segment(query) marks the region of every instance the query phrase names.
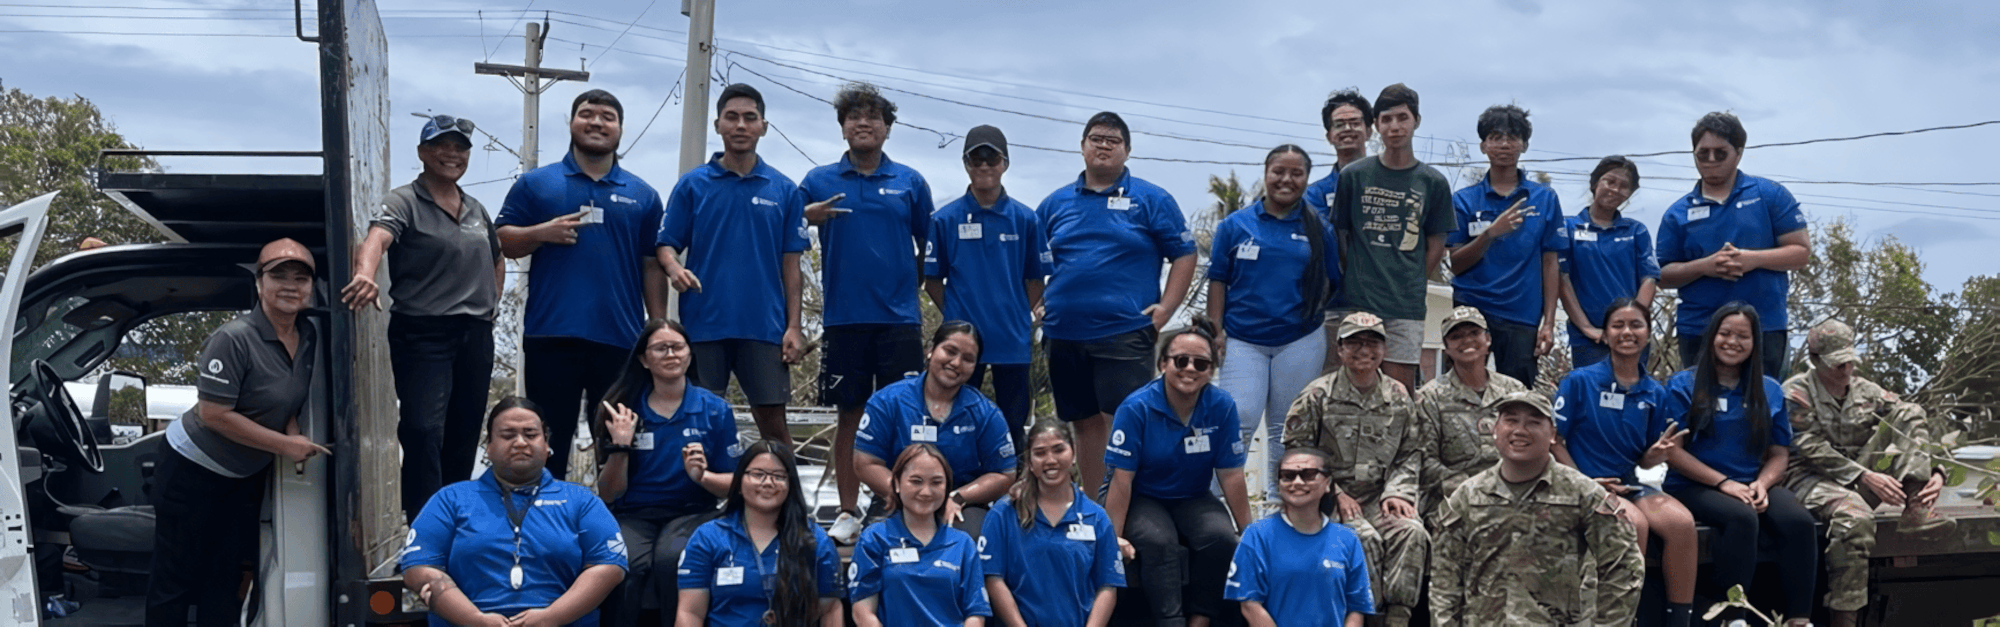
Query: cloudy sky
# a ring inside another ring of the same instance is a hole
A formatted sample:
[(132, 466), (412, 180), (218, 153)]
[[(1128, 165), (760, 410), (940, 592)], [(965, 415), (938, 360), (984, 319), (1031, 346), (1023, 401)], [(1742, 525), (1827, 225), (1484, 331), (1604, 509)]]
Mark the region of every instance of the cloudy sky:
[[(1419, 157), (1435, 162), (1479, 162), (1473, 120), (1488, 105), (1513, 102), (1532, 111), (1536, 130), (1527, 159), (1586, 158), (1527, 165), (1551, 172), (1570, 212), (1585, 205), (1583, 177), (1599, 155), (1686, 150), (1692, 122), (1708, 110), (1732, 110), (1746, 121), (1752, 145), (1979, 123), (1999, 117), (1992, 105), (2000, 78), (2000, 14), (1950, 2), (1719, 2), (1651, 3), (1495, 1), (1370, 3), (1296, 2), (946, 2), (721, 0), (716, 81), (748, 82), (765, 91), (775, 127), (760, 152), (795, 179), (844, 150), (830, 107), (801, 93), (828, 98), (844, 80), (869, 80), (888, 88), (904, 123), (891, 136), (889, 154), (927, 174), (942, 203), (963, 191), (957, 136), (975, 124), (997, 124), (1017, 146), (1007, 188), (1031, 205), (1081, 170), (1077, 155), (1021, 147), (1077, 148), (1081, 121), (1099, 109), (1123, 112), (1135, 129), (1133, 172), (1168, 188), (1190, 214), (1210, 207), (1206, 177), (1236, 171), (1246, 186), (1261, 175), (1257, 167), (1150, 160), (1256, 162), (1270, 146), (1290, 142), (1328, 153), (1317, 110), (1329, 90), (1353, 86), (1371, 97), (1385, 85), (1403, 81), (1422, 93)], [(0, 80), (37, 96), (79, 94), (97, 103), (129, 141), (155, 149), (317, 150), (316, 48), (292, 38), (289, 6), (248, 0), (32, 0), (0, 5)], [(569, 100), (588, 87), (611, 89), (627, 106), (625, 166), (665, 191), (677, 175), (680, 101), (672, 96), (683, 72), (687, 23), (676, 0), (380, 1), (390, 47), (394, 182), (415, 178), (416, 112), (450, 113), (475, 120), (496, 137), (494, 149), (478, 151), (464, 183), (496, 212), (518, 160), (498, 145), (520, 146), (521, 96), (505, 79), (472, 74), (473, 62), (521, 63), (523, 17), (553, 25), (544, 63), (593, 73), (589, 84), (557, 84), (543, 99), (541, 162), (561, 159)], [(1807, 185), (1807, 181), (1916, 183), (2000, 181), (1979, 151), (2000, 143), (2000, 124), (1969, 129), (1749, 151), (1743, 170), (1789, 182), (1813, 220), (1851, 219), (1865, 237), (1892, 235), (1920, 248), (1933, 285), (1952, 292), (1970, 275), (1995, 272), (1991, 255), (1976, 252), (2000, 234), (2000, 186)], [(1694, 183), (1691, 157), (1683, 154), (1641, 159), (1644, 186), (1626, 212), (1650, 224)], [(166, 159), (172, 171), (315, 172), (312, 160)]]

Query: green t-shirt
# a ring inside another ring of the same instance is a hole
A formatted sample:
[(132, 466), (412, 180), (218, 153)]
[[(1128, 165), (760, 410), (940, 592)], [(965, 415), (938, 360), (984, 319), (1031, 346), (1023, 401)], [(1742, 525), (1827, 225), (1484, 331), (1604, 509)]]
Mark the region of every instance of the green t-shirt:
[(1342, 232), (1346, 266), (1343, 270), (1343, 305), (1372, 312), (1385, 318), (1422, 320), (1425, 313), (1425, 241), (1431, 235), (1450, 233), (1456, 226), (1449, 182), (1438, 170), (1420, 162), (1408, 169), (1398, 170), (1385, 167), (1372, 155), (1341, 170), (1333, 212), (1333, 224)]

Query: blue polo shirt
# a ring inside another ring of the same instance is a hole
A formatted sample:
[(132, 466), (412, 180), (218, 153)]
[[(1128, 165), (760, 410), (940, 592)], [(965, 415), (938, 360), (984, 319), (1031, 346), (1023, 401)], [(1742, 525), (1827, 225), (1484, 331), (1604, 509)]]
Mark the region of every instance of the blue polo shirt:
[[(853, 552), (849, 583), (850, 600), (856, 602), (880, 595), (877, 614), (885, 627), (925, 627), (962, 624), (968, 616), (992, 616), (984, 585), (984, 577), (974, 540), (964, 532), (940, 523), (929, 544), (920, 543), (909, 531), (899, 513), (865, 529)], [(902, 556), (901, 549), (914, 549), (914, 556)]]
[(818, 226), (825, 301), (824, 325), (831, 326), (858, 324), (920, 325), (918, 294), (920, 287), (916, 258), (929, 234), (929, 219), (935, 209), (929, 185), (918, 171), (882, 156), (874, 174), (863, 175), (855, 169), (845, 153), (838, 162), (811, 169), (801, 182), (806, 204), (822, 201), (842, 192), (847, 195), (835, 207), (852, 210)]
[(1183, 424), (1165, 396), (1164, 381), (1157, 377), (1124, 400), (1114, 414), (1113, 431), (1104, 457), (1108, 468), (1134, 471), (1133, 493), (1151, 498), (1174, 501), (1208, 494), (1214, 470), (1240, 468), (1246, 463), (1246, 451), (1241, 436), (1236, 405), (1227, 392), (1212, 384), (1205, 387), (1188, 422)]
[(682, 292), (679, 296), (681, 320), (689, 330), (689, 341), (705, 342), (729, 339), (743, 339), (780, 344), (787, 325), (785, 288), (782, 273), (783, 255), (805, 251), (809, 245), (803, 213), (804, 195), (793, 182), (760, 158), (748, 176), (740, 176), (721, 165), (722, 153), (716, 153), (709, 162), (683, 175), (672, 189), (655, 243), (687, 252), (685, 265), (703, 283), (703, 290)]
[(1226, 217), (1215, 228), (1207, 278), (1229, 286), (1221, 323), (1230, 337), (1261, 346), (1274, 347), (1288, 345), (1323, 325), (1325, 303), (1305, 303), (1301, 278), (1310, 259), (1310, 237), (1320, 238), (1324, 248), (1322, 260), (1329, 282), (1325, 293), (1330, 296), (1339, 282), (1339, 259), (1337, 241), (1330, 223), (1320, 219), (1318, 232), (1309, 233), (1305, 230), (1302, 210), (1295, 210), (1282, 220), (1267, 213), (1261, 200)]
[(1115, 184), (1101, 192), (1088, 189), (1081, 174), (1074, 183), (1053, 191), (1037, 208), (1051, 256), (1050, 279), (1044, 295), (1044, 334), (1050, 338), (1073, 341), (1095, 340), (1151, 326), (1151, 316), (1140, 312), (1160, 301), (1163, 262), (1194, 253), (1194, 239), (1175, 200), (1164, 189), (1133, 176), (1126, 170)]
[(1032, 209), (1003, 193), (992, 207), (983, 209), (970, 192), (939, 209), (930, 222), (932, 232), (926, 244), (924, 263), (926, 277), (944, 279), (943, 319), (970, 321), (979, 331), (982, 339), (981, 364), (1026, 364), (1031, 361), (1032, 315), (1024, 281), (1043, 281), (1050, 258), (1038, 216)]
[(495, 221), (496, 226), (529, 227), (591, 207), (603, 210), (604, 223), (584, 225), (576, 229), (577, 241), (572, 245), (543, 244), (533, 252), (524, 324), (524, 336), (578, 338), (621, 348), (633, 346), (647, 316), (644, 300), (643, 264), (656, 263), (652, 234), (663, 214), (662, 199), (652, 187), (617, 164), (601, 179), (594, 181), (580, 169), (572, 155), (566, 155), (561, 162), (534, 169), (514, 182)]
[(1312, 182), (1305, 190), (1303, 200), (1326, 222), (1331, 224), (1331, 208), (1334, 204), (1337, 192), (1340, 172), (1337, 166), (1332, 168), (1328, 175), (1317, 181)]
[(1665, 411), (1667, 393), (1665, 387), (1648, 376), (1642, 376), (1638, 383), (1628, 388), (1618, 383), (1609, 359), (1570, 372), (1560, 383), (1554, 401), (1555, 425), (1579, 471), (1592, 478), (1619, 478), (1627, 485), (1637, 485), (1636, 464), (1665, 430), (1668, 417)]
[(1510, 195), (1502, 196), (1493, 190), (1489, 176), (1452, 194), (1456, 226), (1446, 237), (1446, 247), (1455, 248), (1471, 242), (1516, 201), (1525, 198), (1521, 210), (1524, 220), (1517, 230), (1491, 242), (1479, 263), (1463, 271), (1456, 270), (1452, 282), (1455, 300), (1478, 309), (1486, 316), (1520, 325), (1535, 326), (1541, 323), (1543, 295), (1542, 259), (1544, 254), (1563, 250), (1568, 242), (1562, 227), (1564, 219), (1556, 193), (1549, 187), (1528, 179), (1523, 171), (1522, 179)]
[[(1565, 225), (1569, 245), (1559, 255), (1559, 265), (1573, 287), (1580, 307), (1593, 326), (1603, 329), (1605, 308), (1617, 298), (1636, 298), (1642, 283), (1648, 279), (1658, 280), (1660, 272), (1653, 248), (1654, 240), (1644, 223), (1619, 214), (1609, 228), (1596, 225), (1590, 217), (1590, 208), (1568, 218)], [(1592, 343), (1573, 322), (1567, 328), (1572, 345)]]
[[(412, 523), (408, 542), (399, 560), (402, 569), (426, 565), (444, 570), (480, 611), (510, 616), (527, 609), (548, 606), (563, 595), (586, 568), (605, 563), (627, 568), (626, 548), (617, 522), (601, 500), (584, 487), (557, 480), (545, 469), (540, 484), (506, 492), (518, 508), (524, 509), (520, 547), (523, 584), (517, 591), (509, 585), (510, 572), (515, 562), (515, 535), (505, 506), (500, 501), (502, 490), (490, 470), (476, 479), (454, 483), (438, 490)], [(590, 627), (598, 624), (596, 609), (570, 625)], [(428, 623), (434, 627), (447, 627), (451, 624), (432, 613)]]
[(1032, 525), (1024, 530), (1019, 523), (1017, 507), (1010, 496), (996, 502), (984, 520), (978, 545), (985, 577), (1000, 578), (1012, 594), (1025, 622), (1030, 625), (1084, 625), (1100, 588), (1125, 586), (1125, 575), (1117, 539), (1105, 510), (1086, 497), (1081, 489), (1073, 486), (1072, 504), (1059, 521), (1049, 521), (1035, 504), (1025, 505), (1035, 509)]
[(1342, 627), (1348, 613), (1375, 614), (1365, 555), (1355, 532), (1346, 526), (1327, 520), (1315, 534), (1300, 533), (1279, 513), (1252, 523), (1243, 533), (1232, 562), (1223, 596), (1231, 600), (1260, 602), (1278, 625), (1314, 627)]
[[(1720, 205), (1702, 196), (1699, 181), (1691, 192), (1678, 200), (1664, 214), (1656, 241), (1659, 265), (1697, 260), (1715, 253), (1727, 242), (1740, 249), (1766, 249), (1776, 247), (1780, 236), (1809, 227), (1797, 201), (1785, 187), (1773, 181), (1737, 172), (1735, 188)], [(1683, 337), (1700, 335), (1713, 312), (1729, 302), (1741, 300), (1757, 308), (1764, 332), (1786, 330), (1788, 322), (1786, 299), (1789, 288), (1788, 272), (1757, 268), (1735, 281), (1703, 276), (1678, 289), (1677, 332)]]
[[(762, 552), (757, 551), (739, 513), (721, 517), (703, 524), (695, 530), (687, 542), (678, 566), (678, 589), (706, 589), (710, 595), (705, 624), (718, 627), (764, 627), (763, 618), (775, 589), (782, 538), (773, 539)], [(819, 598), (839, 598), (842, 592), (838, 579), (840, 559), (833, 541), (817, 524), (807, 524), (815, 539), (815, 580)]]
[(961, 386), (945, 421), (939, 422), (930, 416), (922, 393), (926, 373), (896, 382), (876, 392), (867, 402), (857, 431), (854, 450), (892, 464), (906, 447), (917, 442), (937, 445), (953, 471), (952, 487), (963, 486), (988, 473), (1013, 473), (1017, 465), (1016, 451), (1005, 420), (995, 405), (972, 386)]
[(620, 510), (648, 507), (665, 507), (712, 510), (719, 499), (686, 474), (681, 451), (688, 443), (701, 442), (710, 472), (734, 473), (741, 450), (733, 412), (727, 402), (710, 391), (692, 384), (687, 385), (681, 404), (671, 417), (658, 416), (644, 400), (652, 392), (650, 383), (626, 404), (638, 412), (640, 420), (634, 439), (634, 450), (629, 453), (627, 489), (613, 504)]
[[(1763, 451), (1749, 451), (1751, 425), (1744, 408), (1745, 384), (1735, 389), (1722, 389), (1717, 396), (1719, 406), (1711, 436), (1691, 433), (1685, 442), (1685, 450), (1713, 469), (1736, 481), (1746, 483), (1754, 479), (1762, 465)], [(1763, 381), (1766, 402), (1772, 415), (1767, 445), (1792, 446), (1793, 432), (1783, 391), (1778, 380), (1766, 376)], [(1666, 384), (1667, 391), (1665, 416), (1689, 426), (1687, 416), (1695, 386), (1693, 369), (1675, 373)], [(1682, 489), (1698, 485), (1676, 472), (1669, 472), (1662, 485), (1669, 491)]]

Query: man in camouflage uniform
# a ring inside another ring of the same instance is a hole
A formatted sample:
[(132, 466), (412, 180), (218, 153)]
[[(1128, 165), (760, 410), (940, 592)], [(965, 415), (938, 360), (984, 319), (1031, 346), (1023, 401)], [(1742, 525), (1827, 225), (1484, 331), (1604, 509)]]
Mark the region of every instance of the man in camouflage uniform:
[(1501, 461), (1462, 483), (1440, 507), (1430, 593), (1434, 624), (1440, 627), (1472, 625), (1628, 626), (1634, 619), (1645, 574), (1633, 526), (1617, 515), (1622, 503), (1594, 481), (1571, 467), (1553, 462), (1549, 454), (1554, 433), (1549, 400), (1537, 392), (1515, 392), (1500, 402), (1493, 438)]
[(1419, 603), (1431, 538), (1417, 517), (1418, 477), (1423, 448), (1414, 434), (1414, 405), (1406, 387), (1380, 372), (1387, 336), (1383, 321), (1373, 313), (1357, 312), (1343, 318), (1336, 337), (1342, 366), (1309, 384), (1289, 409), (1284, 436), (1284, 446), (1317, 448), (1332, 456), (1333, 509), (1343, 523), (1355, 530), (1369, 559), (1371, 582), (1387, 625), (1398, 627), (1408, 624), (1411, 608)]
[[(1874, 507), (1880, 503), (1905, 506), (1897, 529), (1909, 533), (1944, 529), (1956, 524), (1931, 509), (1944, 484), (1943, 470), (1934, 468), (1920, 447), (1931, 440), (1924, 411), (1854, 373), (1859, 363), (1852, 329), (1836, 319), (1815, 325), (1806, 339), (1810, 369), (1790, 378), (1783, 385), (1796, 438), (1788, 466), (1786, 486), (1798, 495), (1800, 503), (1828, 524), (1829, 545), (1827, 549), (1828, 594), (1825, 600), (1836, 626), (1855, 625), (1857, 611), (1867, 603), (1867, 561), (1875, 542)], [(1885, 463), (1890, 447), (1902, 452)], [(1886, 473), (1874, 470), (1884, 462)]]
[(1416, 398), (1416, 432), (1423, 449), (1421, 475), (1423, 521), (1435, 528), (1438, 505), (1464, 481), (1496, 463), (1499, 458), (1491, 436), (1498, 403), (1509, 394), (1528, 390), (1520, 381), (1486, 367), (1491, 342), (1484, 316), (1477, 308), (1462, 306), (1455, 308), (1442, 323), (1446, 356), (1451, 360), (1451, 370), (1419, 388)]

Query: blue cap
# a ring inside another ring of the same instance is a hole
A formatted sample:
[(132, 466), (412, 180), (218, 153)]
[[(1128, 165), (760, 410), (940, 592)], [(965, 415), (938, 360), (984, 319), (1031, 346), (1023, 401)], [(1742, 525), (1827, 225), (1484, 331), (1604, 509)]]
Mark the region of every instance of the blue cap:
[(440, 115), (429, 116), (422, 130), (420, 143), (428, 143), (441, 136), (452, 133), (458, 134), (468, 146), (473, 143), (470, 134), (475, 127), (472, 121), (449, 115)]

